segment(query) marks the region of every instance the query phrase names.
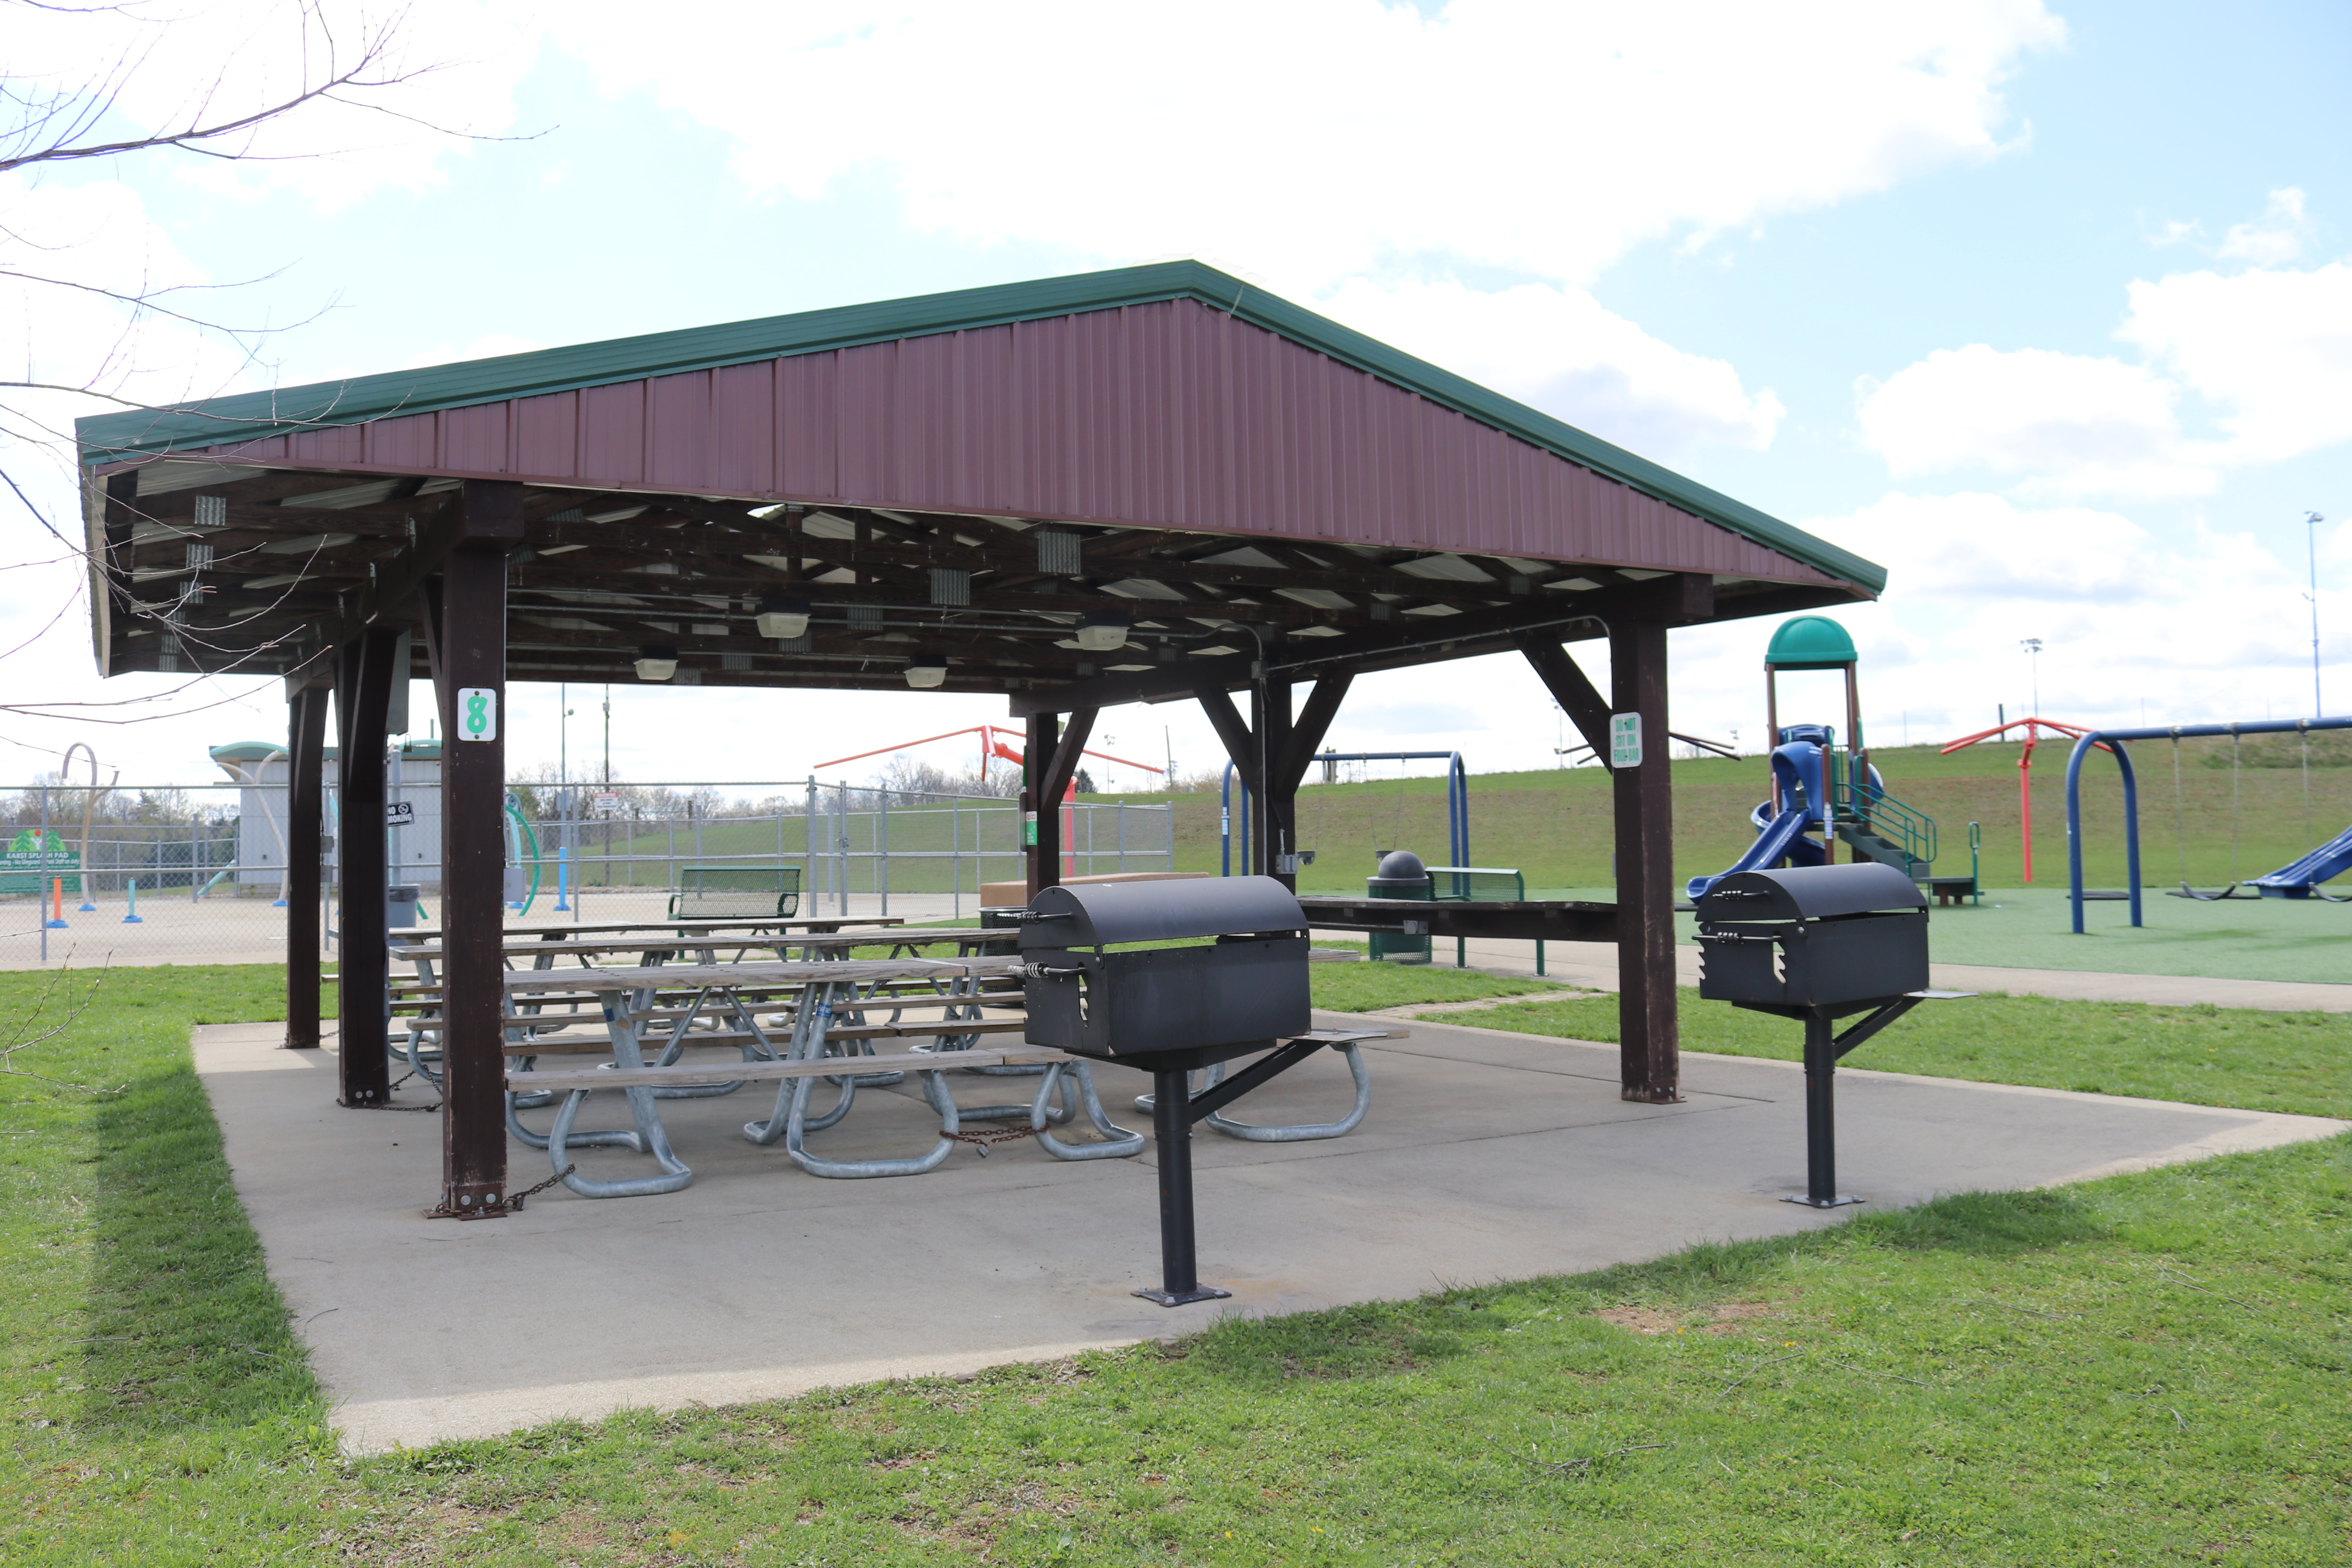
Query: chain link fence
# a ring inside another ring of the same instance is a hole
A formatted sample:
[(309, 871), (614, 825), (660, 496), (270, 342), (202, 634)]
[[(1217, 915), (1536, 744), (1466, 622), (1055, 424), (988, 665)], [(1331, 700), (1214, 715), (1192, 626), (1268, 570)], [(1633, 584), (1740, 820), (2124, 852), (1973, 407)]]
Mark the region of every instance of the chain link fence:
[[(586, 784), (518, 779), (508, 789), (506, 896), (510, 924), (661, 920), (690, 868), (797, 869), (803, 914), (893, 914), (917, 920), (965, 918), (978, 912), (988, 883), (1018, 882), (1024, 876), (1021, 813), (1010, 798), (803, 780), (769, 783)], [(282, 961), (287, 792), (283, 755), (243, 765), (246, 782), (103, 788), (35, 784), (6, 798), (0, 866), (0, 969), (100, 963), (264, 963)], [(1173, 811), (1167, 804), (1072, 803), (1062, 805), (1065, 877), (1174, 869)], [(435, 921), (442, 882), (439, 763), (411, 749), (387, 761), (387, 867), (391, 882), (420, 890), (423, 921)], [(322, 846), (329, 950), (335, 946), (341, 848), (331, 837)], [(329, 762), (327, 831), (335, 824), (335, 773)]]

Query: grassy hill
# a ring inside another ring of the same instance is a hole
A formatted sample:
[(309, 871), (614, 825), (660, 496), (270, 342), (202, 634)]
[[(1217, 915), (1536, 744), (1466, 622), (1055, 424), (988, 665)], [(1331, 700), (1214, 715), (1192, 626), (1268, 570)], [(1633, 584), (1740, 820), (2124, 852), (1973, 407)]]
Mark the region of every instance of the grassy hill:
[[(2186, 876), (2195, 886), (2216, 887), (2279, 868), (2352, 822), (2352, 748), (2317, 748), (2307, 776), (2289, 744), (2245, 748), (2251, 765), (2231, 768), (2229, 740), (2182, 742), (2176, 795), (2171, 745), (2142, 742), (2132, 750), (2138, 769), (2144, 882), (2176, 884), (2184, 873), (2178, 825), (2186, 831)], [(1472, 863), (1521, 868), (1531, 890), (1611, 886), (1612, 795), (1607, 775), (1590, 768), (1475, 774), (1469, 781)], [(1940, 836), (1939, 871), (1969, 869), (1968, 823), (1982, 825), (1982, 875), (1987, 888), (2021, 885), (2018, 745), (1984, 745), (1948, 757), (1927, 746), (1884, 748), (1873, 753), (1891, 795), (1937, 820)], [(1443, 779), (1428, 777), (1306, 786), (1299, 795), (1299, 847), (1318, 853), (1301, 885), (1317, 891), (1360, 891), (1382, 849), (1411, 848), (1433, 864), (1447, 858)], [(1747, 816), (1767, 792), (1768, 764), (1759, 757), (1673, 762), (1677, 876), (1720, 870), (1753, 839)], [(941, 807), (893, 809), (889, 827), (892, 850), (1013, 849), (1013, 819), (1009, 811), (951, 813)], [(2093, 886), (2120, 886), (2124, 877), (2121, 795), (2116, 762), (2102, 754), (2085, 765), (2086, 875)], [(2036, 751), (2032, 773), (2036, 886), (2065, 885), (2064, 780), (2067, 748), (2046, 744)], [(1174, 804), (1177, 868), (1213, 872), (1218, 868), (1218, 799), (1213, 792), (1081, 797), (1100, 804)], [(806, 825), (798, 819), (714, 820), (704, 825), (702, 855), (805, 858)], [(593, 824), (583, 831), (585, 851), (598, 854), (609, 831), (614, 854), (695, 857), (693, 826)], [(893, 863), (898, 890), (945, 890), (945, 865), (917, 858)], [(849, 821), (856, 853), (869, 850), (873, 819), (861, 814)], [(650, 865), (612, 874), (663, 885), (667, 868)], [(853, 872), (861, 889), (870, 869)]]
[[(2194, 885), (2217, 886), (2279, 868), (2352, 822), (2352, 767), (2332, 752), (2306, 779), (2293, 755), (2262, 754), (2265, 766), (2230, 767), (2227, 739), (2181, 742), (2178, 797), (2169, 742), (2137, 743), (2143, 881), (2173, 884), (2182, 876), (2175, 808), (2186, 835), (2187, 876)], [(1597, 768), (1473, 775), (1469, 782), (1472, 862), (1522, 869), (1531, 889), (1611, 885), (1611, 787)], [(1927, 746), (1878, 749), (1873, 755), (1891, 795), (1937, 819), (1940, 837), (1939, 870), (1968, 870), (1967, 824), (1982, 825), (1981, 872), (1988, 888), (2021, 884), (2018, 745), (1983, 745), (1947, 757)], [(1432, 778), (1306, 786), (1299, 796), (1299, 847), (1318, 853), (1301, 885), (1316, 890), (1360, 890), (1380, 848), (1409, 847), (1435, 862), (1445, 856), (1443, 780)], [(1677, 876), (1699, 875), (1729, 865), (1753, 838), (1747, 815), (1768, 791), (1764, 759), (1679, 761), (1673, 763)], [(2102, 753), (2084, 765), (2085, 875), (2093, 885), (2119, 886), (2125, 877), (2121, 793), (2116, 762)], [(2032, 773), (2036, 886), (2065, 883), (2064, 748), (2045, 744), (2035, 751)], [(1213, 795), (1176, 795), (1178, 868), (1213, 871), (1217, 862), (1217, 798)]]

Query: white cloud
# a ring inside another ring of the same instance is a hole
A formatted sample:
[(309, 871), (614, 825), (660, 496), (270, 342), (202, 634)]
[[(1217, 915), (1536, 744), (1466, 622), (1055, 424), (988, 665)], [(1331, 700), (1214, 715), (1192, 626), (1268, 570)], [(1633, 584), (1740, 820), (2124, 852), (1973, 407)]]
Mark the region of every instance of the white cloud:
[(1898, 491), (1842, 518), (1816, 521), (1803, 526), (1889, 568), (1889, 601), (1905, 605), (1928, 600), (2094, 600), (2112, 604), (2133, 602), (2165, 590), (2148, 533), (2116, 512), (2081, 508), (2021, 509), (2006, 498), (1979, 492), (1919, 497)]
[[(1933, 353), (1880, 383), (1861, 384), (1858, 416), (1863, 436), (1898, 476), (1970, 471), (2018, 477), (2027, 496), (2147, 498), (2209, 493), (2227, 468), (2280, 461), (2352, 438), (2352, 262), (2339, 260), (2302, 270), (2272, 264), (2227, 274), (2203, 269), (2129, 284), (2126, 312), (2114, 337), (2139, 351), (2141, 363), (2033, 349), (2000, 352), (1982, 343)], [(2301, 192), (2274, 191), (2264, 220), (2234, 227), (2220, 253), (2274, 261), (2293, 257), (2305, 219)]]
[(2214, 405), (2228, 439), (2225, 462), (2268, 463), (2352, 438), (2352, 262), (2338, 261), (2307, 270), (2256, 269), (2228, 277), (2204, 270), (2131, 285), (2129, 316), (2117, 334)]
[(2298, 258), (2309, 226), (2305, 214), (2305, 195), (2300, 188), (2290, 187), (2271, 191), (2263, 218), (2231, 226), (2218, 251), (2222, 258), (2245, 261), (2259, 266), (2279, 266)]
[(1450, 281), (1386, 285), (1353, 279), (1315, 304), (1335, 318), (1619, 444), (1651, 456), (1665, 456), (1707, 442), (1761, 448), (1769, 444), (1785, 409), (1769, 390), (1748, 393), (1730, 363), (1689, 353), (1655, 340), (1580, 289), (1533, 284), (1486, 293)]
[(1865, 383), (1858, 418), (1865, 438), (1898, 477), (1969, 469), (2040, 477), (2061, 493), (2157, 496), (2204, 493), (2213, 488), (2213, 470), (2185, 454), (2176, 410), (2179, 388), (2143, 365), (2042, 350), (2000, 351), (1980, 343), (1935, 352), (1881, 383)]
[[(2247, 535), (2203, 531), (2161, 540), (2120, 513), (2083, 508), (2032, 508), (1996, 495), (1917, 496), (1895, 492), (1843, 517), (1811, 520), (1801, 526), (1888, 565), (1890, 586), (1883, 603), (1839, 613), (1864, 651), (1864, 687), (1883, 739), (1893, 710), (1908, 710), (1916, 727), (1981, 727), (1998, 703), (2019, 714), (2030, 698), (2021, 638), (2041, 638), (2042, 709), (2049, 716), (2081, 722), (2137, 721), (2143, 699), (2151, 724), (2263, 716), (2265, 696), (2287, 706), (2308, 698), (2308, 623), (2300, 562), (2284, 561)], [(1769, 626), (1710, 627), (1706, 649), (1733, 664), (1752, 663)], [(2337, 628), (2352, 618), (2352, 595), (2322, 584), (2322, 626)], [(2352, 556), (2352, 530), (2336, 530), (2322, 545)], [(1718, 676), (1704, 668), (1691, 672), (1695, 701)]]
[(1712, 232), (1885, 189), (1924, 170), (1997, 153), (2005, 111), (1999, 86), (2021, 57), (2064, 37), (2038, 0), (1893, 7), (1853, 0), (1813, 7), (1805, 18), (1736, 2), (1643, 7), (1545, 0), (1458, 0), (1433, 19), (1376, 0), (1300, 0), (1276, 6), (1215, 0), (1182, 12), (1055, 0), (1009, 10), (948, 0), (866, 0), (824, 7), (742, 5), (702, 26), (645, 27), (638, 8), (587, 0), (551, 23), (554, 40), (589, 63), (609, 92), (640, 91), (725, 133), (748, 186), (815, 198), (848, 177), (878, 174), (896, 184), (913, 226), (978, 243), (1017, 239), (1103, 258), (1210, 252), (1243, 256), (1276, 278), (1320, 285), (1399, 256), (1446, 255), (1563, 281), (1581, 280), (1644, 238)]

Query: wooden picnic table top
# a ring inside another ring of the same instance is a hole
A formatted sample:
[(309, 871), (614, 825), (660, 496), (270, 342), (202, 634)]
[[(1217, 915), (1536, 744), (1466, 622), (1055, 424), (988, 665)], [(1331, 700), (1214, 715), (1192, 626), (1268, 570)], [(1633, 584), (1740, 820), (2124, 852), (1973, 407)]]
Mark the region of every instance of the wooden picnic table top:
[[(576, 923), (557, 922), (504, 927), (504, 936), (513, 938), (530, 935), (551, 942), (567, 935), (634, 931), (698, 932), (736, 929), (778, 930), (798, 928), (833, 931), (845, 926), (897, 927), (906, 925), (906, 917), (839, 915), (814, 917), (756, 917), (729, 920), (703, 920), (651, 918), (628, 921)], [(439, 927), (404, 928), (420, 939), (438, 941), (444, 934)]]
[[(929, 928), (898, 926), (855, 931), (719, 935), (711, 931), (685, 936), (620, 936), (578, 941), (507, 941), (500, 949), (506, 956), (583, 956), (619, 952), (652, 952), (687, 951), (713, 947), (850, 947), (865, 945), (927, 944), (954, 941), (1011, 941), (1016, 933), (974, 927)], [(442, 945), (401, 944), (391, 949), (395, 957), (409, 959), (439, 957), (445, 952)]]
[(915, 959), (777, 962), (509, 971), (502, 973), (503, 989), (509, 994), (564, 991), (620, 992), (642, 989), (675, 990), (689, 986), (781, 985), (827, 983), (847, 984), (912, 978), (1011, 977), (1023, 966), (1018, 958)]

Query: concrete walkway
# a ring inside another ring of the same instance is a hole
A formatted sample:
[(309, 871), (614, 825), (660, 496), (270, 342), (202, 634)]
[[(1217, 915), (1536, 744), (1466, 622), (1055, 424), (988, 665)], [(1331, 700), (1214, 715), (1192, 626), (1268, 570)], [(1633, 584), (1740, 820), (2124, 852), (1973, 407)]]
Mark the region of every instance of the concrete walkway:
[[(1939, 988), (2080, 1000), (2120, 1001), (2174, 1005), (2200, 1005), (2276, 1011), (2352, 1012), (2352, 985), (1937, 963), (1931, 965), (1931, 984)], [(1544, 977), (1591, 989), (1617, 990), (1617, 953), (1614, 944), (1559, 942), (1547, 944)], [(1530, 942), (1468, 942), (1468, 966), (1500, 973), (1535, 975), (1534, 946)], [(1699, 950), (1690, 944), (1675, 948), (1679, 984), (1697, 985)], [(1441, 939), (1435, 944), (1439, 963), (1452, 964), (1453, 942)], [(1350, 935), (1334, 931), (1333, 940)]]
[[(504, 1221), (465, 1223), (420, 1217), (438, 1191), (439, 1118), (336, 1109), (334, 1053), (282, 1051), (276, 1026), (212, 1026), (195, 1031), (195, 1061), (225, 1133), (235, 1182), (352, 1449), (373, 1451), (641, 1406), (736, 1403), (897, 1376), (956, 1373), (1192, 1331), (1223, 1312), (1271, 1314), (1652, 1258), (1696, 1241), (1792, 1233), (1844, 1220), (1777, 1201), (1803, 1183), (1801, 1075), (1789, 1063), (1691, 1054), (1684, 1103), (1646, 1107), (1618, 1099), (1615, 1048), (1451, 1025), (1414, 1024), (1411, 1036), (1369, 1050), (1375, 1108), (1357, 1134), (1331, 1142), (1258, 1146), (1202, 1131), (1196, 1157), (1202, 1278), (1234, 1289), (1234, 1300), (1165, 1311), (1129, 1296), (1157, 1268), (1155, 1177), (1148, 1158), (1069, 1165), (1023, 1142), (917, 1178), (825, 1182), (740, 1136), (754, 1095), (667, 1103), (665, 1120), (697, 1183), (671, 1196), (595, 1202), (554, 1189)], [(2347, 1122), (1854, 1070), (1841, 1075), (1842, 1187), (1889, 1206), (1962, 1189), (2031, 1187), (2333, 1134)], [(818, 1146), (855, 1155), (916, 1152), (930, 1142), (923, 1107), (907, 1092), (869, 1090)], [(1345, 1069), (1335, 1058), (1299, 1069), (1244, 1103), (1252, 1121), (1321, 1121), (1345, 1106)], [(1126, 1068), (1097, 1069), (1107, 1102), (1124, 1107), (1149, 1081)], [(600, 1173), (644, 1168), (639, 1156), (591, 1149), (581, 1163)], [(959, 1085), (965, 1101), (1006, 1099), (1004, 1079)], [(518, 1184), (545, 1174), (545, 1156), (516, 1149)], [(622, 1121), (618, 1100), (601, 1096), (586, 1122)]]

